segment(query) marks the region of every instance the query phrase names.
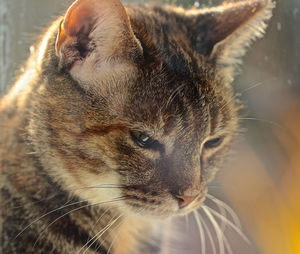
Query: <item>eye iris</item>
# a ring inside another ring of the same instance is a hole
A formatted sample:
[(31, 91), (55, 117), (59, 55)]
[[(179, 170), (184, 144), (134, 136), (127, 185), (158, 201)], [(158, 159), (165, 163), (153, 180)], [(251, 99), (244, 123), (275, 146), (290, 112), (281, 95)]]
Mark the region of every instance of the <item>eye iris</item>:
[(136, 142), (141, 146), (145, 146), (149, 144), (150, 142), (151, 144), (151, 138), (148, 136), (140, 132), (136, 131), (132, 131), (131, 134)]

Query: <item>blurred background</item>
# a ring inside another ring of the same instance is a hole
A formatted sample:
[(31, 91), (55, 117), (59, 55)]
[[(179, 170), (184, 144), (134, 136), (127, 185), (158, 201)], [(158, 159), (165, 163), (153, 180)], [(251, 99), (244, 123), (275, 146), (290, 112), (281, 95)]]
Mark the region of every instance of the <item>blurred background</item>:
[[(241, 115), (241, 133), (234, 144), (232, 150), (226, 163), (209, 189), (210, 194), (230, 205), (241, 220), (242, 228), (251, 243), (246, 243), (238, 232), (239, 224), (231, 210), (218, 201), (213, 201), (212, 197), (206, 201), (206, 205), (216, 211), (211, 213), (219, 227), (214, 226), (209, 216), (204, 209), (200, 212), (202, 229), (198, 225), (199, 221), (193, 215), (178, 223), (183, 225), (181, 229), (184, 242), (179, 248), (175, 248), (171, 253), (204, 254), (222, 254), (222, 248), (226, 253), (243, 254), (300, 254), (300, 248), (300, 99), (300, 0), (283, 0), (277, 2), (277, 6), (264, 38), (253, 44), (244, 60), (241, 73), (237, 78), (234, 84), (236, 91), (240, 93), (241, 98), (246, 106)], [(31, 46), (37, 42), (39, 36), (53, 19), (64, 12), (72, 1), (68, 0), (0, 0), (0, 97), (4, 94), (13, 83), (16, 76), (23, 71), (22, 64), (30, 54)], [(207, 0), (194, 1), (188, 0), (170, 0), (161, 2), (195, 8), (225, 4), (233, 1)], [(220, 240), (225, 244), (219, 244), (220, 232), (226, 237)], [(148, 2), (146, 1), (123, 1), (127, 2)]]

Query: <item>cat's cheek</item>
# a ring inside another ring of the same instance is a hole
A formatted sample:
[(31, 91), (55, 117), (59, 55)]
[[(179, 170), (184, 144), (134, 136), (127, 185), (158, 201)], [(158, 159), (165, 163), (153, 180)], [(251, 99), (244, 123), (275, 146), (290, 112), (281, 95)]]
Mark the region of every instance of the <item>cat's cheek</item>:
[(122, 196), (121, 191), (117, 188), (111, 186), (119, 186), (119, 179), (118, 175), (112, 172), (111, 172), (97, 176), (93, 174), (87, 174), (82, 177), (81, 182), (82, 188), (74, 189), (74, 194), (75, 194), (84, 200), (88, 200), (89, 203), (98, 203), (99, 205), (107, 203), (109, 204), (112, 200), (120, 198)]
[[(70, 193), (91, 204), (99, 204), (99, 205), (107, 203), (108, 204), (113, 200), (121, 197), (121, 191), (117, 188), (111, 186), (120, 186), (120, 176), (113, 171), (109, 170), (104, 170), (100, 173), (96, 173), (95, 171), (90, 171), (85, 168), (81, 168), (79, 163), (75, 161), (67, 161), (59, 160), (57, 155), (56, 158), (51, 157), (51, 169), (49, 173), (56, 181), (60, 183), (62, 187)], [(46, 163), (50, 161), (45, 158)]]
[(222, 165), (224, 161), (224, 157), (218, 154), (216, 154), (207, 159), (206, 163), (205, 163), (203, 168), (202, 181), (206, 183), (207, 184), (211, 182), (215, 177), (215, 176), (222, 166)]

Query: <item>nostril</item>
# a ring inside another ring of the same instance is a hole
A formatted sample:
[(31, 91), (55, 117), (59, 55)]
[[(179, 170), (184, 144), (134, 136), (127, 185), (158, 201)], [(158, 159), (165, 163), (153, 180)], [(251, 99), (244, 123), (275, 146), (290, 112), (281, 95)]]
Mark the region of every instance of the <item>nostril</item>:
[(183, 196), (177, 195), (175, 196), (178, 201), (179, 207), (182, 208), (188, 205), (194, 201), (198, 196), (199, 195), (193, 196)]
[(185, 201), (184, 200), (182, 197), (183, 196), (176, 196), (176, 198), (178, 201), (178, 203), (180, 207), (184, 206)]

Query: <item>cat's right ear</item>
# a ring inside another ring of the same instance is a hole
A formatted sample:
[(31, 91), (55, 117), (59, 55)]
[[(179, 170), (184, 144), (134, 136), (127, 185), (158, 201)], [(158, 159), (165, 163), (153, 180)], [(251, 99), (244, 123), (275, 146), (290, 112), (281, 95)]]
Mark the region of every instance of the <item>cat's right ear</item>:
[(133, 33), (128, 16), (125, 9), (120, 0), (76, 0), (68, 10), (60, 25), (56, 43), (56, 53), (60, 59), (61, 66), (66, 67), (73, 78), (84, 86), (88, 86), (92, 82), (102, 79), (103, 76), (107, 76), (121, 72), (133, 65), (142, 55), (142, 48), (138, 40)]
[(197, 10), (192, 10), (188, 13), (188, 17), (192, 22), (192, 26), (195, 31), (191, 33), (193, 44), (199, 53), (206, 56), (216, 67), (216, 75), (226, 82), (228, 81), (231, 83), (238, 69), (242, 57), (246, 52), (251, 42), (262, 36), (266, 28), (266, 22), (272, 15), (272, 10), (275, 5), (272, 0), (244, 0), (225, 4), (226, 2), (221, 6), (217, 7)]

